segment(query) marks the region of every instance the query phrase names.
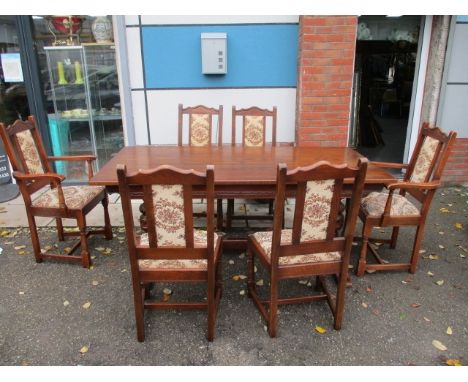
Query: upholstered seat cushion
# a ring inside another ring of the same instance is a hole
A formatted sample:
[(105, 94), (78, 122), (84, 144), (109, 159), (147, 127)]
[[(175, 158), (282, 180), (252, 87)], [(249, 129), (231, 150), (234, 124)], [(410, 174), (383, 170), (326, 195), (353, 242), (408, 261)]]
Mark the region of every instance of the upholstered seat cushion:
[[(147, 259), (139, 261), (140, 270), (155, 270), (162, 269), (166, 270), (171, 269), (182, 269), (205, 270), (207, 269), (207, 260), (203, 259), (174, 260), (160, 260)], [(194, 230), (194, 246), (197, 248), (206, 248), (207, 244), (207, 231), (199, 230)], [(148, 235), (149, 234), (145, 233), (140, 236), (140, 246), (149, 246)], [(218, 235), (214, 233), (215, 253), (217, 253), (216, 248), (218, 244)]]
[[(69, 186), (62, 188), (66, 206), (70, 209), (81, 209), (89, 203), (94, 198), (106, 188), (102, 186)], [(32, 202), (32, 207), (51, 208), (59, 208), (59, 201), (57, 188), (51, 189), (45, 192)]]
[[(327, 252), (325, 253), (318, 253), (302, 255), (282, 257), (279, 258), (279, 265), (295, 265), (309, 263), (337, 261), (341, 260), (341, 252)], [(273, 232), (271, 231), (267, 231), (265, 232), (258, 232), (252, 235), (254, 238), (262, 248), (267, 260), (270, 261), (271, 255), (272, 238)], [(286, 229), (281, 231), (281, 245), (292, 244), (292, 229)]]
[[(388, 195), (387, 193), (373, 192), (361, 200), (361, 208), (367, 215), (372, 216), (379, 216), (383, 214), (385, 206), (387, 201)], [(420, 214), (418, 208), (413, 205), (407, 198), (398, 194), (393, 194), (392, 200), (392, 204), (390, 214), (392, 216), (419, 216)]]

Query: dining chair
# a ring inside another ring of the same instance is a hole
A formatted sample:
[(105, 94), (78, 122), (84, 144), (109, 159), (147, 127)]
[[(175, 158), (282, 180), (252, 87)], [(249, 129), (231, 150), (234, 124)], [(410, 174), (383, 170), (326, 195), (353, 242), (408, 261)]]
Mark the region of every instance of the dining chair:
[[(97, 158), (92, 155), (66, 156), (47, 156), (34, 116), (30, 116), (27, 121), (18, 120), (8, 127), (0, 122), (0, 134), (13, 169), (13, 175), (17, 182), (24, 201), (29, 225), (35, 260), (39, 263), (46, 259), (52, 259), (73, 262), (81, 262), (83, 267), (90, 268), (91, 262), (87, 238), (93, 234), (104, 234), (105, 238), (109, 240), (113, 237), (108, 211), (108, 197), (104, 186), (76, 185), (62, 186), (65, 176), (54, 172), (51, 161), (86, 161), (89, 180), (93, 175), (93, 169), (92, 162)], [(65, 240), (65, 236), (79, 236), (80, 240), (66, 254), (54, 254), (41, 248), (35, 217), (55, 217), (59, 241)], [(87, 230), (86, 215), (100, 202), (104, 208), (104, 229), (96, 230)], [(62, 218), (76, 219), (79, 231), (64, 231)], [(81, 255), (72, 255), (78, 247), (81, 247)], [(37, 197), (38, 190), (43, 192)]]
[[(409, 164), (404, 164), (384, 162), (371, 162), (372, 165), (385, 168), (406, 169), (403, 181), (390, 184), (386, 187), (389, 192), (372, 192), (363, 199), (360, 207), (359, 216), (363, 223), (362, 234), (362, 245), (356, 271), (357, 276), (363, 276), (366, 271), (389, 270), (408, 270), (411, 274), (416, 272), (421, 242), (423, 238), (426, 220), (435, 191), (440, 185), (440, 179), (456, 137), (456, 132), (451, 132), (447, 135), (436, 127), (430, 128), (428, 123), (424, 123), (421, 130)], [(389, 243), (391, 250), (396, 247), (400, 226), (415, 226), (416, 230), (410, 262), (401, 263), (390, 263), (382, 258), (374, 247), (369, 244), (373, 242)], [(374, 227), (393, 227), (391, 239), (379, 239), (370, 237)], [(371, 251), (378, 263), (375, 264), (367, 262), (367, 248)], [(399, 194), (394, 192), (400, 190)]]
[[(323, 160), (307, 167), (301, 167), (288, 171), (286, 164), (278, 164), (273, 230), (260, 232), (249, 235), (248, 242), (248, 294), (267, 323), (269, 336), (273, 337), (277, 336), (278, 313), (278, 305), (300, 303), (326, 299), (334, 315), (334, 329), (339, 330), (342, 324), (349, 261), (355, 226), (367, 168), (367, 159), (361, 158), (356, 167), (350, 167), (346, 164), (335, 166)], [(286, 279), (310, 277), (316, 276), (316, 290), (323, 292), (318, 294), (288, 298), (279, 298), (279, 282)], [(338, 226), (338, 217), (345, 177), (353, 180), (350, 208), (346, 218), (344, 234)], [(269, 298), (261, 301), (256, 289), (255, 272), (255, 261), (256, 257), (269, 274)], [(287, 187), (294, 190), (295, 205), (292, 229), (282, 229)], [(336, 293), (331, 292), (325, 281), (326, 275), (336, 275), (338, 282)]]
[[(198, 147), (203, 146), (210, 146), (214, 144), (221, 146), (222, 142), (223, 112), (223, 107), (221, 104), (218, 109), (206, 107), (207, 106), (200, 105), (192, 107), (185, 107), (181, 104), (178, 105), (178, 145), (182, 146), (184, 141), (190, 146), (194, 146)], [(188, 116), (188, 125), (184, 124), (185, 120), (184, 116)]]
[[(132, 276), (133, 294), (138, 341), (143, 342), (145, 337), (144, 324), (144, 309), (208, 309), (208, 328), (207, 337), (210, 342), (214, 340), (215, 322), (222, 291), (221, 271), (220, 264), (223, 235), (214, 232), (214, 166), (207, 166), (205, 173), (163, 165), (151, 170), (141, 170), (133, 174), (128, 174), (125, 165), (117, 165), (117, 172), (125, 225)], [(151, 297), (150, 287), (156, 282), (207, 282), (206, 301), (196, 302), (182, 302), (160, 301)], [(134, 224), (130, 191), (131, 187), (142, 189), (143, 199), (147, 215), (147, 233), (137, 235)], [(192, 192), (195, 187), (206, 191), (207, 217), (206, 230), (198, 230), (193, 228), (193, 196)]]
[[(241, 142), (243, 147), (256, 148), (264, 148), (267, 143), (276, 146), (277, 112), (277, 108), (275, 105), (271, 110), (267, 109), (263, 109), (255, 106), (243, 109), (237, 109), (234, 105), (232, 108), (232, 145), (236, 144), (238, 136), (241, 136)], [(234, 199), (228, 199), (228, 203), (226, 215), (226, 228), (229, 229), (232, 227), (232, 220), (244, 220), (248, 228), (248, 220), (273, 220), (273, 200), (268, 200), (268, 214), (264, 215), (248, 215), (246, 205), (243, 206), (244, 212), (243, 216), (234, 214)], [(267, 119), (271, 119), (271, 124), (267, 124)], [(241, 120), (241, 124), (237, 123)], [(267, 134), (267, 130), (271, 131)], [(270, 138), (268, 141), (268, 134)]]
[[(181, 146), (187, 141), (186, 145), (195, 147), (218, 146), (222, 146), (223, 114), (223, 106), (220, 104), (218, 109), (208, 107), (201, 105), (190, 107), (185, 107), (181, 104), (178, 105), (178, 145)], [(217, 230), (221, 231), (223, 227), (223, 208), (222, 199), (217, 199)], [(195, 212), (193, 216), (200, 217), (205, 217), (207, 212)], [(188, 126), (184, 123), (187, 119), (183, 117), (188, 115)]]

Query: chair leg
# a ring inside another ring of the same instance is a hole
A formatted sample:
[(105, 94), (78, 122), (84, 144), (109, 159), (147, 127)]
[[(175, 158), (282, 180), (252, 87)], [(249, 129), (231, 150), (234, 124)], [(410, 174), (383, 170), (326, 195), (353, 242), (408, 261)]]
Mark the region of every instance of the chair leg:
[(221, 299), (223, 290), (222, 275), (222, 271), (221, 262), (219, 259), (216, 265), (216, 280), (215, 284), (216, 288), (215, 295), (216, 296), (218, 289), (220, 292), (220, 297)]
[(419, 260), (419, 253), (420, 247), (424, 232), (424, 224), (417, 226), (417, 228), (415, 240), (413, 246), (412, 256), (411, 258), (410, 273), (414, 274), (416, 272), (418, 260)]
[(364, 275), (366, 267), (366, 262), (367, 250), (368, 240), (370, 236), (372, 230), (372, 226), (368, 225), (367, 225), (365, 221), (364, 224), (362, 234), (362, 246), (361, 248), (359, 260), (356, 272), (357, 277), (361, 277)]
[(56, 218), (56, 222), (58, 238), (59, 241), (64, 241), (65, 239), (64, 235), (64, 231), (63, 227), (62, 220), (61, 218)]
[(108, 206), (109, 202), (107, 193), (106, 192), (104, 199), (102, 200), (102, 204), (104, 209), (105, 233), (105, 238), (110, 241), (113, 237), (112, 228), (110, 221), (109, 213), (108, 210)]
[(145, 338), (144, 325), (144, 316), (143, 291), (140, 285), (134, 286), (134, 301), (135, 315), (137, 334), (137, 339), (139, 342), (143, 342)]
[(347, 282), (347, 273), (349, 272), (343, 270), (343, 267), (339, 279), (337, 290), (335, 310), (334, 319), (334, 326), (335, 330), (340, 330), (341, 328), (343, 316), (345, 298), (345, 294)]
[(232, 218), (234, 211), (234, 199), (228, 199), (227, 209), (226, 214), (226, 229), (231, 229), (232, 225)]
[(212, 272), (213, 274), (208, 274), (207, 293), (207, 299), (208, 321), (208, 327), (207, 340), (211, 342), (214, 340), (215, 318), (216, 309), (215, 304), (215, 270), (209, 270), (209, 273)]
[(222, 231), (223, 227), (223, 208), (222, 199), (217, 199), (217, 229), (218, 231)]
[(85, 268), (89, 268), (91, 264), (91, 261), (89, 251), (86, 234), (86, 219), (84, 215), (80, 213), (77, 217), (77, 221), (80, 233), (80, 234), (82, 265)]
[(395, 226), (392, 231), (391, 241), (390, 243), (390, 247), (391, 249), (395, 249), (396, 247), (399, 231), (399, 227), (397, 226)]
[(269, 210), (268, 214), (271, 215), (273, 214), (273, 202), (274, 202), (273, 200), (269, 200)]
[(276, 277), (272, 276), (270, 278), (270, 306), (269, 315), (268, 332), (271, 338), (276, 337), (277, 333), (277, 323), (278, 295), (277, 282)]
[(43, 260), (41, 253), (39, 237), (37, 231), (37, 227), (35, 221), (35, 217), (28, 212), (27, 214), (30, 230), (30, 232), (32, 243), (35, 259), (37, 263), (41, 263)]
[(255, 279), (254, 260), (253, 251), (251, 250), (250, 243), (248, 243), (247, 254), (247, 293), (249, 298), (253, 297), (251, 291), (255, 292), (255, 286), (256, 288)]

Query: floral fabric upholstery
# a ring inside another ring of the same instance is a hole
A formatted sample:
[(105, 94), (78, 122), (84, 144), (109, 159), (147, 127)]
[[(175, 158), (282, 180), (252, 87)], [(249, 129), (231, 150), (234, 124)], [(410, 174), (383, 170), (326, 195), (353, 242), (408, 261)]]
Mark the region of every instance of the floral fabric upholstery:
[[(172, 260), (160, 260), (147, 259), (143, 260), (139, 260), (139, 264), (140, 270), (165, 269), (182, 269), (207, 270), (207, 260), (203, 259)], [(199, 248), (207, 248), (207, 232), (200, 230), (194, 230), (194, 247)], [(146, 233), (140, 236), (140, 246), (149, 246), (148, 234)], [(215, 232), (214, 237), (214, 242), (216, 247), (218, 237)]]
[(157, 237), (158, 246), (176, 246), (185, 247), (186, 243), (185, 238), (185, 219), (184, 210), (183, 189), (183, 185), (153, 185), (152, 189), (153, 193), (153, 197), (154, 213)]
[(245, 123), (244, 130), (244, 145), (250, 147), (262, 147), (264, 144), (264, 131), (265, 127), (264, 122), (264, 116), (245, 116), (244, 123)]
[[(362, 199), (361, 206), (362, 210), (368, 215), (377, 217), (382, 215), (387, 201), (388, 195), (387, 193), (372, 192), (369, 195)], [(393, 194), (390, 215), (393, 216), (419, 216), (420, 214), (419, 210), (405, 197), (397, 194)]]
[(25, 159), (26, 164), (27, 168), (25, 171), (31, 174), (41, 174), (45, 172), (40, 158), (38, 150), (30, 130), (25, 130), (16, 134), (19, 144), (20, 148)]
[(311, 181), (307, 182), (305, 201), (304, 208), (301, 237), (300, 241), (321, 240), (326, 239), (327, 232), (331, 207), (331, 202), (333, 195), (334, 180), (325, 180), (321, 181)]
[[(341, 252), (327, 252), (325, 253), (318, 253), (302, 255), (279, 257), (279, 265), (294, 265), (307, 263), (311, 263), (335, 261), (341, 261)], [(271, 255), (272, 239), (273, 231), (267, 231), (265, 232), (258, 232), (253, 235), (254, 238), (262, 248), (268, 261), (270, 261)], [(285, 245), (292, 244), (292, 229), (286, 229), (281, 231), (281, 245)]]
[(210, 114), (190, 114), (190, 145), (195, 146), (207, 146), (211, 144), (210, 139)]
[(412, 174), (410, 178), (410, 182), (424, 182), (428, 173), (430, 166), (435, 154), (439, 142), (438, 140), (428, 136), (426, 136), (423, 143), (420, 153), (418, 157)]
[[(81, 209), (90, 201), (105, 189), (103, 186), (69, 186), (62, 188), (66, 206), (70, 209)], [(59, 208), (59, 201), (57, 188), (51, 189), (45, 192), (32, 202), (32, 207), (51, 208)]]

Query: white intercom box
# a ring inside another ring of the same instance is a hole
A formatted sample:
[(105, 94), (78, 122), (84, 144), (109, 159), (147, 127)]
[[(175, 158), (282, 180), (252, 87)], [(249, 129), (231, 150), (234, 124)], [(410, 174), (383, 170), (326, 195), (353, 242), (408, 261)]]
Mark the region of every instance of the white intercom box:
[(201, 33), (201, 45), (202, 67), (202, 74), (227, 74), (227, 33)]

